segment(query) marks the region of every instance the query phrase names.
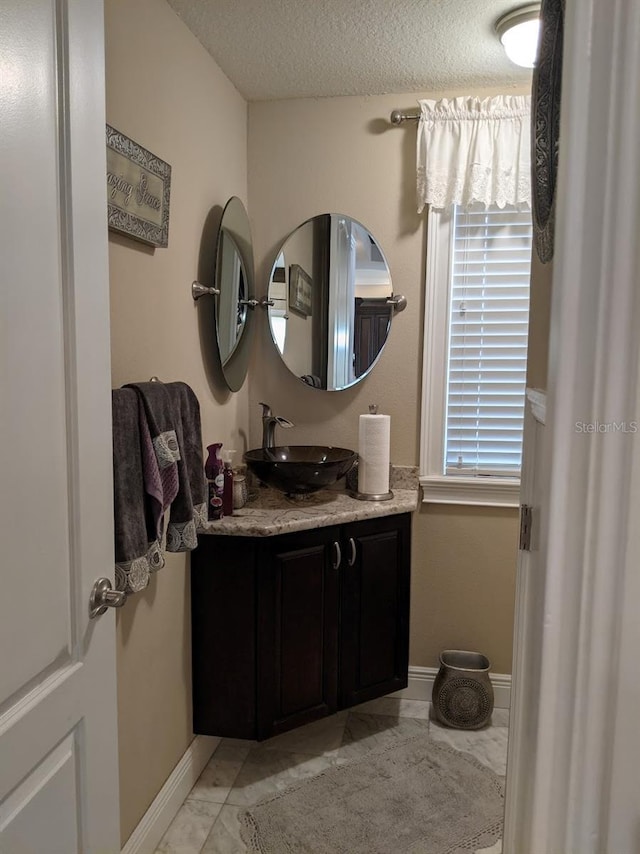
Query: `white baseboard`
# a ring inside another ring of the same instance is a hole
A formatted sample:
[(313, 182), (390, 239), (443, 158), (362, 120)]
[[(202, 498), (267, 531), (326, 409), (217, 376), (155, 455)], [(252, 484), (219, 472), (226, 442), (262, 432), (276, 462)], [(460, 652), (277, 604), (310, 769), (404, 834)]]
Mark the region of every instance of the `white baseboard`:
[(220, 738), (197, 735), (191, 743), (122, 849), (120, 854), (153, 854), (167, 829), (220, 742)]
[[(410, 666), (408, 676), (408, 687), (391, 695), (399, 698), (431, 701), (433, 683), (438, 672), (438, 668), (431, 668)], [(490, 677), (494, 692), (494, 706), (498, 709), (509, 709), (511, 692), (511, 674), (497, 674), (491, 673)]]

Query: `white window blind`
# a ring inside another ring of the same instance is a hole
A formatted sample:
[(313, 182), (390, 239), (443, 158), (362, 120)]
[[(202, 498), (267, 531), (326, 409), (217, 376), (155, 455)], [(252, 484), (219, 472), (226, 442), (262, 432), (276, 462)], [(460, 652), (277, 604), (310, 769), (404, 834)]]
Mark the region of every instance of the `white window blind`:
[(463, 211), (456, 206), (453, 217), (446, 401), (445, 470), (446, 475), (489, 475), (512, 477), (520, 475), (525, 394), (532, 228), (530, 212), (511, 208)]

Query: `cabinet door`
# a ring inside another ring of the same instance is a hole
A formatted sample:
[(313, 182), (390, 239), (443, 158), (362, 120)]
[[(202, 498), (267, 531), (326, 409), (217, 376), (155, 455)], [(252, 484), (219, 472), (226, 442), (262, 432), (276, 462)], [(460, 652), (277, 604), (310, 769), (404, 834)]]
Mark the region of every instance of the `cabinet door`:
[(410, 572), (410, 515), (404, 514), (347, 525), (343, 530), (343, 559), (340, 571), (341, 583), (340, 674), (339, 706), (345, 708), (407, 687), (408, 665)]
[(335, 544), (339, 537), (339, 528), (327, 528), (274, 538), (266, 552), (264, 565), (258, 568), (258, 729), (259, 738), (265, 738), (333, 713), (337, 707), (338, 570), (335, 566)]
[(252, 538), (201, 536), (197, 548), (191, 555), (192, 667), (193, 675), (193, 727), (195, 733), (220, 736), (252, 739), (256, 737), (256, 584), (258, 539)]

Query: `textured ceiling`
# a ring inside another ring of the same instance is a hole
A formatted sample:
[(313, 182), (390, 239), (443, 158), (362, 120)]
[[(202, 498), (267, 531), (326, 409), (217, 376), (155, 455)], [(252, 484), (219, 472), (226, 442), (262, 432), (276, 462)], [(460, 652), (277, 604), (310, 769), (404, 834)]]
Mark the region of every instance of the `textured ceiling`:
[(249, 101), (301, 97), (367, 95), (523, 84), (530, 80), (530, 72), (512, 64), (507, 58), (494, 32), (495, 21), (504, 13), (522, 4), (515, 0), (168, 0), (170, 5), (202, 43), (244, 97)]

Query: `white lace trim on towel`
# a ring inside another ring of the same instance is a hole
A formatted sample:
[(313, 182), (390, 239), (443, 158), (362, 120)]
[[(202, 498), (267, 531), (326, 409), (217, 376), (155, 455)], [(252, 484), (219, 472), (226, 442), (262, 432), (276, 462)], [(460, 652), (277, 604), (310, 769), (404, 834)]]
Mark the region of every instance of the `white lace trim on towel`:
[(531, 204), (530, 96), (497, 96), (484, 99), (470, 97), (420, 101), (421, 112), (417, 141), (417, 196), (419, 213), (426, 204), (440, 210), (454, 204), (466, 207), (478, 202), (488, 206), (494, 204), (501, 208), (508, 204), (522, 206)]
[(160, 468), (166, 468), (181, 459), (179, 447), (175, 431), (171, 430), (159, 434), (152, 440), (157, 461)]
[(194, 520), (196, 527), (196, 531), (199, 533), (204, 531), (207, 527), (208, 513), (207, 503), (205, 502), (194, 506), (193, 510), (194, 512)]
[(131, 593), (139, 592), (147, 587), (152, 572), (156, 572), (166, 564), (159, 542), (155, 542), (150, 545), (147, 554), (129, 561), (116, 564), (115, 571), (115, 588), (120, 591)]
[(197, 545), (196, 527), (194, 521), (192, 520), (182, 523), (169, 523), (167, 530), (167, 537), (166, 546), (168, 552), (181, 552), (193, 550)]
[(203, 530), (207, 517), (207, 508), (206, 504), (200, 504), (193, 507), (193, 519), (183, 523), (170, 522), (167, 528), (167, 532), (166, 547), (168, 552), (178, 552), (191, 551), (197, 547), (197, 532)]

